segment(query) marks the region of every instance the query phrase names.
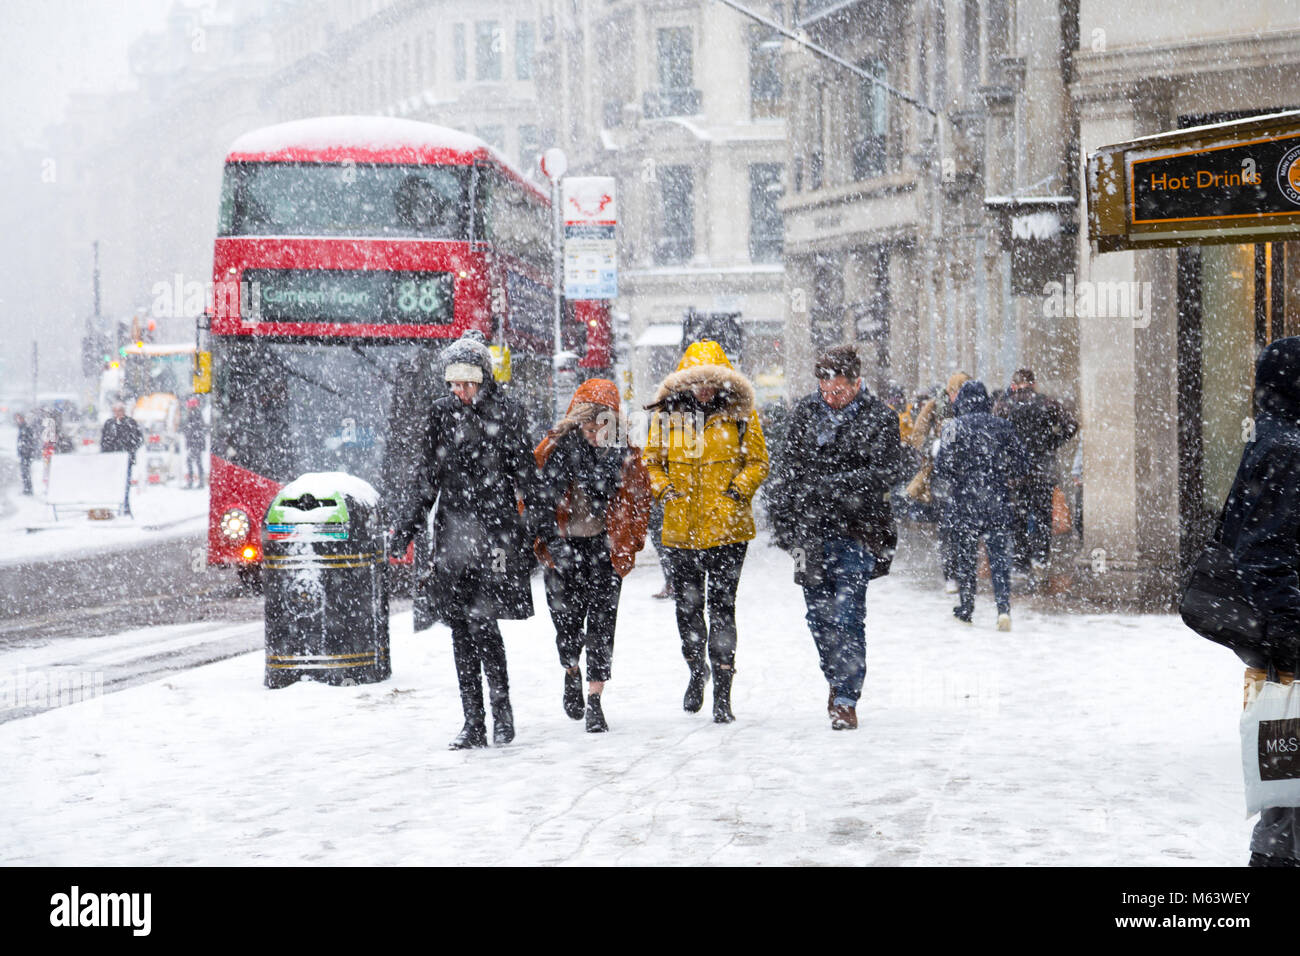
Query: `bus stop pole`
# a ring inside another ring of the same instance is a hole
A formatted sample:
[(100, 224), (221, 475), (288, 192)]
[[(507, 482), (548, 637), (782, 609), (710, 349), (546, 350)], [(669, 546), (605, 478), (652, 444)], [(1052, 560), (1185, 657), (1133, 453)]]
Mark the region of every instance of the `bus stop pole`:
[(567, 157), (559, 147), (552, 147), (543, 154), (540, 165), (543, 172), (552, 183), (554, 332), (552, 363), (552, 391), (555, 406), (551, 421), (557, 420), (562, 411), (561, 396), (561, 383), (559, 373), (559, 359), (562, 348), (563, 282), (563, 229), (561, 193), (560, 183), (567, 167)]

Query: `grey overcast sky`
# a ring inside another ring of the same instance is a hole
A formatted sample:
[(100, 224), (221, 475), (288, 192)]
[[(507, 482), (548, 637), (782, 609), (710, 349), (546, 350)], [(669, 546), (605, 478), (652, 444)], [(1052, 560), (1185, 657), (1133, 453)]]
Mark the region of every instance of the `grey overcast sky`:
[(46, 126), (59, 120), (68, 94), (74, 90), (122, 87), (128, 77), (127, 50), (130, 41), (141, 33), (161, 27), (174, 0), (6, 0), (3, 4), (4, 27), (0, 32), (0, 129), (8, 143), (39, 144)]

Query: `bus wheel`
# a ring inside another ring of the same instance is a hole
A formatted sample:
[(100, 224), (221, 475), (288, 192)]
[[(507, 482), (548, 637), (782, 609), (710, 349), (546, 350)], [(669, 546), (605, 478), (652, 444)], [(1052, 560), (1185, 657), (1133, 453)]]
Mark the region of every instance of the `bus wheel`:
[(261, 565), (251, 564), (237, 566), (237, 573), (240, 586), (247, 591), (260, 594), (262, 589)]

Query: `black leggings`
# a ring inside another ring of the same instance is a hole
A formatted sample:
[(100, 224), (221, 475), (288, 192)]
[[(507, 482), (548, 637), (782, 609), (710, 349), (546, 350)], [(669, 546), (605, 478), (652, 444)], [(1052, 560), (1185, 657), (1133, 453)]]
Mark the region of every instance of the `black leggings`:
[(565, 539), (577, 560), (562, 572), (546, 569), (544, 575), (548, 605), (556, 631), (556, 642), (561, 664), (567, 668), (577, 666), (584, 647), (587, 653), (587, 681), (592, 682), (610, 681), (615, 630), (622, 579), (613, 568), (605, 534), (588, 538), (578, 537)]
[[(704, 549), (665, 548), (666, 567), (676, 604), (676, 614), (683, 655), (688, 662), (696, 662), (706, 651), (713, 666), (733, 667), (737, 640), (735, 601), (737, 586), (747, 549), (747, 542)], [(708, 627), (704, 624), (707, 597)]]
[(482, 676), (486, 676), (493, 709), (508, 702), (509, 687), (504, 643), (496, 619), (476, 615), (467, 611), (475, 605), (481, 589), (480, 583), (472, 574), (464, 574), (451, 590), (445, 609), (444, 618), (452, 630), (453, 652), (463, 710), (467, 722), (482, 723), (484, 719)]

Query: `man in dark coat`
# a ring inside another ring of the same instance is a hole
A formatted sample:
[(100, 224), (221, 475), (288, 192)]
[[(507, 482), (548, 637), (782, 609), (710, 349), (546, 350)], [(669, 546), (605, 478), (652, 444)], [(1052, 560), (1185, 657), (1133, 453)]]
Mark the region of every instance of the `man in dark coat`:
[(194, 480), (196, 475), (198, 487), (203, 487), (205, 479), (203, 464), (207, 433), (207, 426), (203, 418), (201, 403), (197, 396), (192, 396), (187, 400), (182, 427), (186, 447), (187, 459), (186, 473), (187, 481), (187, 488), (194, 486)]
[(481, 674), (487, 677), (493, 720), (493, 742), (509, 743), (514, 736), (505, 651), (497, 620), (527, 618), (533, 614), (530, 575), (535, 560), (532, 550), (533, 536), (519, 507), (535, 504), (536, 471), (523, 408), (503, 394), (493, 382), (491, 357), (481, 334), (471, 330), (442, 352), (443, 377), (451, 393), (435, 400), (414, 432), (410, 416), (395, 422), (385, 467), (386, 485), (393, 504), (393, 552), (403, 552), (437, 500), (434, 553), (427, 584), (440, 617), (450, 625), (465, 725), (450, 745), (454, 750), (487, 745)]
[(791, 412), (782, 453), (769, 488), (770, 515), (777, 544), (795, 557), (797, 582), (803, 586), (809, 626), (829, 688), (828, 713), (834, 730), (857, 729), (856, 707), (861, 695), (866, 672), (865, 601), (868, 580), (887, 574), (897, 539), (888, 490), (906, 475), (897, 415), (862, 386), (859, 355), (851, 345), (832, 347), (817, 360), (818, 392), (801, 399)]
[[(1300, 507), (1295, 494), (1300, 485), (1300, 336), (1274, 340), (1261, 354), (1256, 367), (1254, 440), (1247, 444), (1225, 506), (1222, 527), (1222, 542), (1232, 550), (1244, 594), (1261, 614), (1267, 638), (1275, 650), (1272, 661), (1284, 683), (1293, 681), (1300, 653)], [(1300, 866), (1300, 807), (1264, 808), (1252, 834), (1250, 866)], [(1266, 672), (1252, 668), (1246, 671), (1247, 680), (1262, 680)]]
[(1017, 570), (1028, 573), (1034, 565), (1045, 568), (1050, 559), (1053, 489), (1058, 484), (1056, 451), (1077, 433), (1078, 423), (1060, 403), (1036, 392), (1034, 372), (1023, 367), (1015, 372), (1007, 393), (994, 407), (995, 414), (1010, 421), (1024, 446), (1029, 461), (1029, 471), (1025, 479), (1016, 486), (1013, 495), (1015, 522), (1015, 561)]
[(1011, 423), (992, 414), (987, 392), (982, 382), (971, 380), (962, 385), (954, 403), (955, 419), (946, 425), (935, 461), (935, 477), (948, 483), (952, 493), (947, 506), (954, 537), (954, 556), (960, 603), (953, 613), (960, 620), (969, 624), (973, 615), (978, 548), (981, 536), (985, 538), (998, 614), (997, 629), (1010, 630), (1010, 578), (1012, 509), (1010, 491), (1012, 482), (1022, 479), (1028, 467), (1024, 449)]
[(125, 414), (125, 405), (119, 402), (112, 405), (113, 417), (105, 421), (101, 435), (101, 451), (105, 453), (114, 452), (128, 452), (128, 466), (123, 510), (125, 515), (131, 515), (130, 496), (131, 477), (137, 450), (143, 443), (143, 434), (137, 422)]
[(40, 453), (40, 445), (35, 427), (27, 422), (24, 414), (18, 413), (14, 418), (17, 429), (17, 454), (23, 487), (22, 495), (32, 496), (33, 492), (31, 477), (31, 462)]

